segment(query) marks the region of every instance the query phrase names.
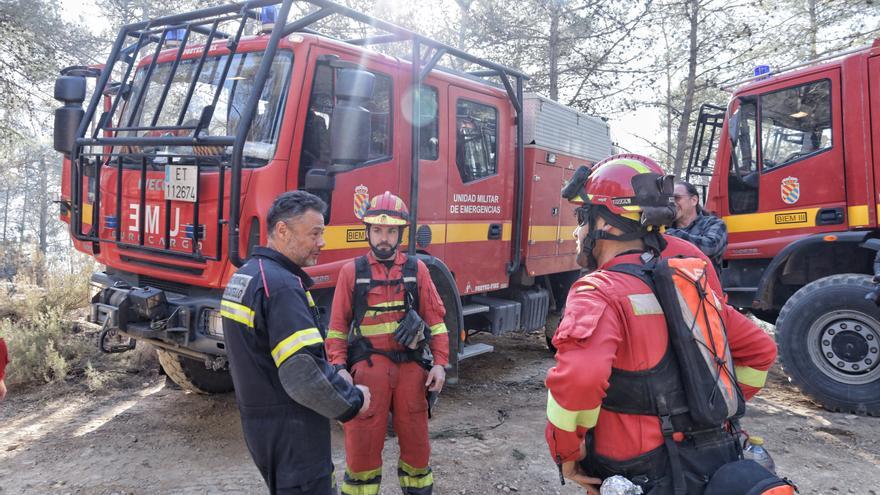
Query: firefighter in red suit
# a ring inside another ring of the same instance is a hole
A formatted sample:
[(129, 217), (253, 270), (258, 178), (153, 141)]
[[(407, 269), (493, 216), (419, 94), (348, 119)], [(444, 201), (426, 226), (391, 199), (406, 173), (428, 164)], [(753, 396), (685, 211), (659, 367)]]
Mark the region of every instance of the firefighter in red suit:
[[(708, 260), (696, 247), (683, 240), (661, 234), (649, 218), (666, 207), (641, 205), (649, 195), (636, 189), (635, 183), (649, 184), (663, 178), (663, 170), (650, 159), (636, 155), (620, 155), (601, 162), (591, 172), (584, 170), (586, 179), (563, 190), (563, 195), (577, 205), (578, 264), (592, 271), (574, 283), (569, 292), (562, 320), (552, 340), (557, 350), (556, 365), (547, 372), (546, 383), (548, 390), (546, 440), (561, 475), (579, 484), (595, 495), (603, 478), (619, 473), (638, 483), (648, 494), (699, 493), (711, 473), (693, 471), (717, 469), (717, 464), (736, 459), (740, 452), (730, 447), (716, 459), (698, 453), (696, 465), (688, 462), (688, 448), (701, 442), (682, 433), (687, 429), (668, 428), (658, 415), (642, 411), (621, 412), (620, 400), (612, 412), (607, 401), (628, 391), (613, 387), (616, 379), (628, 374), (629, 379), (648, 380), (646, 370), (655, 370), (667, 350), (668, 336), (666, 321), (650, 287), (634, 276), (608, 270), (619, 263), (638, 263), (643, 253), (659, 253), (661, 259), (680, 255)], [(726, 303), (721, 316), (726, 328), (737, 381), (746, 400), (763, 388), (767, 373), (776, 356), (776, 345), (766, 333)], [(679, 467), (688, 479), (686, 488), (673, 486), (674, 473), (665, 444), (664, 430), (681, 453)], [(718, 437), (707, 439), (704, 445), (726, 442), (723, 432), (733, 438), (729, 425), (718, 425)], [(723, 293), (715, 270), (707, 270), (710, 287), (719, 295)], [(648, 181), (633, 180), (639, 174), (652, 174)], [(698, 478), (694, 489), (690, 476)], [(699, 466), (704, 461), (713, 467)]]
[[(399, 440), (400, 456), (398, 467), (399, 483), (404, 494), (420, 495), (433, 493), (433, 475), (429, 465), (428, 406), (426, 391), (439, 392), (445, 381), (445, 366), (448, 362), (449, 342), (444, 320), (445, 308), (424, 263), (398, 250), (408, 218), (408, 211), (403, 201), (388, 191), (373, 198), (363, 218), (371, 251), (341, 269), (333, 301), (328, 335), (325, 345), (330, 362), (341, 368), (348, 366), (353, 383), (371, 388), (372, 402), (367, 412), (344, 424), (346, 464), (342, 493), (351, 495), (378, 494), (381, 480), (383, 447), (389, 412), (393, 411), (393, 426)], [(401, 330), (416, 313), (422, 322), (418, 346), (401, 345)], [(426, 356), (428, 348), (433, 356), (433, 364)], [(346, 371), (341, 369), (340, 374), (347, 377)]]

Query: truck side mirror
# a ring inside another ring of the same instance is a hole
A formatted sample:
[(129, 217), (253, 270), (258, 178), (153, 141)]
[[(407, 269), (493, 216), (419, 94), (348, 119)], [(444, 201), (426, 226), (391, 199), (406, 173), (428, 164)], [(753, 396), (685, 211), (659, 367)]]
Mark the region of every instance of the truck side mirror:
[(375, 80), (375, 76), (369, 72), (357, 69), (339, 69), (336, 73), (336, 82), (335, 95), (338, 101), (333, 109), (330, 124), (330, 154), (331, 164), (327, 171), (332, 174), (339, 173), (353, 169), (356, 165), (368, 161), (372, 138), (371, 113), (364, 106), (372, 97)]
[(56, 109), (54, 116), (54, 130), (53, 134), (55, 150), (67, 154), (71, 154), (75, 145), (77, 128), (85, 114), (82, 106), (86, 93), (86, 79), (81, 76), (61, 76), (56, 80), (54, 90), (54, 97), (65, 105)]

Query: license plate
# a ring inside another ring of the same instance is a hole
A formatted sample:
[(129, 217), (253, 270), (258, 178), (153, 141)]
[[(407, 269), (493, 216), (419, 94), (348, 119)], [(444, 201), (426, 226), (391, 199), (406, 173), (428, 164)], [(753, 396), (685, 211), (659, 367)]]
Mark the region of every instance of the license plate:
[(190, 202), (196, 202), (198, 186), (197, 166), (175, 165), (166, 165), (165, 172), (165, 196), (166, 200)]

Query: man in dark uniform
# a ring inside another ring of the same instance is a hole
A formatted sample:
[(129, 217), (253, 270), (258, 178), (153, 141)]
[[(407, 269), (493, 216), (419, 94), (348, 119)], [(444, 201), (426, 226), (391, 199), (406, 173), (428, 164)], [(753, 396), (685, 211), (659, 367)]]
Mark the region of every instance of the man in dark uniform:
[(268, 247), (256, 247), (249, 259), (228, 282), (221, 304), (226, 345), (245, 438), (252, 456), (272, 494), (336, 494), (330, 448), (330, 418), (345, 422), (369, 407), (370, 395), (367, 387), (348, 384), (325, 359), (323, 341), (326, 335), (308, 288), (313, 283), (301, 267), (314, 265), (323, 245), (325, 203), (313, 195), (300, 190), (282, 193), (274, 202), (267, 216)]

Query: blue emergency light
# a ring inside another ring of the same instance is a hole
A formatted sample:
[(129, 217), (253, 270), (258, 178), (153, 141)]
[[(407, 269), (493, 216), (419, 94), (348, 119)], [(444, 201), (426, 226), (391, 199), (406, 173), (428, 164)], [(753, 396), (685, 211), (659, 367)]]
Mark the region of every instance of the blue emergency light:
[(764, 75), (769, 73), (770, 71), (770, 66), (768, 65), (759, 65), (754, 68), (754, 76), (756, 77)]
[(278, 6), (268, 6), (260, 8), (260, 21), (263, 25), (264, 30), (268, 27), (269, 31), (275, 23), (277, 18), (278, 12)]
[(182, 42), (186, 30), (181, 28), (182, 29), (175, 29), (169, 30), (166, 34), (166, 42), (174, 42), (178, 43)]

